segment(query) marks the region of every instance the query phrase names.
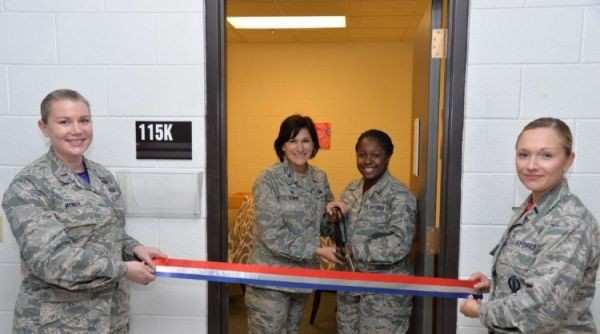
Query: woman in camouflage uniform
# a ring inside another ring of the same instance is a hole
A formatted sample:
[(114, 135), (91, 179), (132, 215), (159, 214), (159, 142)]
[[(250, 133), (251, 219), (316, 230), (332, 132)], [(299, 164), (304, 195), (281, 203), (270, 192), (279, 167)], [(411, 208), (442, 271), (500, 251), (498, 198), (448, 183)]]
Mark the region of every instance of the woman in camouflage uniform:
[[(332, 214), (335, 207), (339, 208), (347, 217), (348, 241), (345, 252), (349, 254), (357, 271), (365, 272), (411, 274), (413, 270), (408, 257), (411, 248), (415, 230), (416, 208), (416, 200), (406, 187), (388, 173), (388, 165), (393, 152), (393, 145), (389, 135), (379, 130), (369, 130), (360, 135), (356, 144), (357, 168), (363, 177), (348, 185), (342, 194), (341, 201), (328, 203), (327, 210)], [(339, 292), (337, 300), (337, 318), (338, 334), (394, 334), (405, 333), (408, 328), (413, 298), (409, 296), (401, 296), (380, 294)]]
[(19, 172), (4, 194), (2, 205), (20, 250), (23, 278), (15, 308), (13, 333), (58, 333), (81, 334), (86, 333), (120, 334), (128, 332), (128, 303), (127, 280), (145, 285), (154, 280), (152, 257), (165, 255), (156, 249), (144, 246), (126, 234), (124, 208), (119, 187), (111, 173), (100, 165), (83, 157), (92, 140), (93, 133), (89, 103), (83, 96), (73, 90), (57, 90), (46, 96), (41, 105), (41, 120), (37, 123), (44, 135), (50, 139), (50, 151)]
[(460, 311), (468, 317), (478, 318), (491, 333), (597, 333), (590, 309), (595, 290), (596, 274), (600, 259), (600, 233), (598, 223), (576, 195), (570, 193), (565, 176), (574, 159), (572, 148), (572, 135), (567, 125), (559, 119), (541, 118), (528, 123), (519, 136), (516, 145), (516, 166), (519, 179), (531, 193), (521, 206), (516, 209), (510, 224), (496, 247), (492, 251), (493, 261), (491, 282), (482, 272), (471, 275), (481, 282), (475, 287), (484, 292), (493, 291), (486, 302), (473, 299), (462, 301)]
[[(253, 192), (256, 215), (255, 238), (255, 246), (249, 258), (249, 263), (286, 267), (319, 268), (318, 256), (335, 261), (335, 248), (319, 248), (321, 229), (327, 225), (323, 220), (326, 205), (332, 198), (326, 174), (318, 168), (308, 164), (308, 160), (314, 157), (319, 149), (318, 137), (312, 120), (307, 116), (293, 115), (284, 120), (280, 127), (279, 134), (273, 145), (280, 162), (264, 171), (257, 179), (254, 185)], [(291, 334), (298, 333), (305, 303), (310, 290), (270, 287), (266, 288), (249, 286), (246, 290), (245, 299), (248, 311), (248, 325), (250, 334)]]

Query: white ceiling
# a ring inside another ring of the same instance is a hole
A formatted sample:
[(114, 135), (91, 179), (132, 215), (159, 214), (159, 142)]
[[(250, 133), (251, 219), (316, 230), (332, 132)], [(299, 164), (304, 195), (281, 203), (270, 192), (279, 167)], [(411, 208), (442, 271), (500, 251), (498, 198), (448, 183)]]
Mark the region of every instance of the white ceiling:
[(251, 43), (282, 43), (305, 42), (354, 42), (407, 41), (412, 40), (418, 24), (427, 6), (425, 0), (226, 0), (227, 16), (309, 16), (342, 15), (347, 17), (347, 27), (343, 29), (297, 29), (275, 30), (238, 30), (227, 24), (227, 38), (228, 42)]

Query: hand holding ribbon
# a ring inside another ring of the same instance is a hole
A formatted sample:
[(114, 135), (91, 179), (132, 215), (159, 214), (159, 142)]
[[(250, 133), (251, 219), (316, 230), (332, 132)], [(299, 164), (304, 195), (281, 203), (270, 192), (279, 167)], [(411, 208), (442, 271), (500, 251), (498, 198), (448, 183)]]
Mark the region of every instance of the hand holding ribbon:
[(179, 259), (155, 259), (157, 276), (199, 280), (206, 280), (216, 282), (295, 288), (341, 291), (425, 296), (451, 298), (466, 298), (476, 292), (474, 286), (477, 282), (473, 280), (463, 280), (443, 278), (410, 276), (406, 275), (339, 271), (296, 268), (290, 268), (248, 264), (240, 264)]

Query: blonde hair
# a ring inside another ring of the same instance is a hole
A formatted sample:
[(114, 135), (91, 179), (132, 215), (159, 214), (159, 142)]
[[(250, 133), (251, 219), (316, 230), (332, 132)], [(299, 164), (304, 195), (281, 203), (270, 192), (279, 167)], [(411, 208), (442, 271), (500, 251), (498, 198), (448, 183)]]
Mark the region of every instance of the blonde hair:
[(51, 111), (51, 104), (56, 101), (63, 100), (68, 100), (82, 102), (87, 106), (88, 110), (90, 109), (90, 105), (88, 100), (78, 92), (74, 90), (68, 89), (58, 89), (51, 92), (42, 100), (40, 108), (42, 122), (46, 124), (48, 120), (49, 115)]
[(534, 120), (528, 123), (522, 130), (517, 138), (515, 145), (517, 145), (522, 135), (525, 131), (540, 128), (549, 128), (554, 129), (559, 136), (562, 140), (562, 144), (566, 154), (570, 156), (572, 153), (573, 138), (572, 133), (568, 125), (563, 121), (559, 119), (550, 117), (542, 117)]

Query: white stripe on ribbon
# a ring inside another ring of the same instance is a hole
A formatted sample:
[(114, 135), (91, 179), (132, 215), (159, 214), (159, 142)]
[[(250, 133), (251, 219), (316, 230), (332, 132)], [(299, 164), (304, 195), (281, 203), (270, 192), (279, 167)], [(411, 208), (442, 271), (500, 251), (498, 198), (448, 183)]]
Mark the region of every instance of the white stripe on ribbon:
[[(238, 283), (252, 285), (291, 288), (328, 290), (369, 293), (379, 293), (454, 298), (465, 298), (475, 293), (473, 287), (476, 281), (469, 281), (449, 279), (383, 274), (338, 272), (305, 269), (273, 267), (250, 265), (231, 264), (200, 261), (178, 260), (172, 260), (178, 265), (164, 265), (159, 262), (155, 269), (158, 276), (228, 283)], [(194, 266), (182, 266), (181, 262), (192, 262)], [(208, 264), (217, 264), (218, 270)], [(377, 279), (385, 276), (386, 279)], [(208, 265), (203, 268), (203, 263)], [(389, 281), (392, 276), (394, 281)], [(242, 269), (248, 266), (248, 270)], [(226, 267), (232, 266), (231, 270)], [(256, 268), (262, 269), (257, 272)]]

